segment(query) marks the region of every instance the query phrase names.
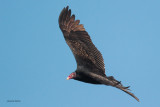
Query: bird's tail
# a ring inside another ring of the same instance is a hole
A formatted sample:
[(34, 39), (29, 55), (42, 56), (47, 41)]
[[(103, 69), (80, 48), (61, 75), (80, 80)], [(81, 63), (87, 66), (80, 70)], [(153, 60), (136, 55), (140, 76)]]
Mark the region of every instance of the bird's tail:
[(124, 87), (121, 83), (121, 81), (117, 81), (116, 78), (115, 80), (113, 76), (109, 76), (111, 77), (107, 77), (108, 79), (112, 81), (114, 85), (112, 85), (112, 86), (117, 88), (123, 91), (128, 94), (134, 98), (139, 102), (139, 100), (133, 93), (129, 92), (130, 90), (128, 85), (128, 87)]

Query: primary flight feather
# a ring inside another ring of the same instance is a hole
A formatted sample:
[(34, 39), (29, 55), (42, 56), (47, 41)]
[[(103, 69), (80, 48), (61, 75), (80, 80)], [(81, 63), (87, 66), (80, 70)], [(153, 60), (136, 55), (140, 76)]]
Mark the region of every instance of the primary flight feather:
[(77, 67), (76, 71), (70, 74), (67, 78), (67, 80), (72, 79), (88, 83), (97, 84), (102, 84), (115, 87), (125, 92), (133, 97), (138, 101), (140, 100), (133, 94), (134, 93), (129, 92), (129, 87), (124, 87), (121, 83), (121, 82), (116, 80), (113, 76), (106, 76), (105, 72), (105, 68), (104, 61), (102, 55), (98, 49), (96, 48), (87, 32), (82, 24), (78, 24), (80, 23), (80, 20), (75, 20), (75, 15), (72, 15), (70, 9), (68, 9), (68, 6), (62, 10), (59, 17), (59, 26), (61, 30), (63, 33), (65, 39), (73, 54), (75, 58), (77, 63)]

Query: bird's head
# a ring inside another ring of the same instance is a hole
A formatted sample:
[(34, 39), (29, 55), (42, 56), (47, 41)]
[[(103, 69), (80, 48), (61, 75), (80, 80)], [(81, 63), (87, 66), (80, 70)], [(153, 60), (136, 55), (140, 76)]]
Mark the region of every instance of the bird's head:
[(74, 72), (70, 74), (67, 78), (67, 80), (76, 78), (76, 72)]

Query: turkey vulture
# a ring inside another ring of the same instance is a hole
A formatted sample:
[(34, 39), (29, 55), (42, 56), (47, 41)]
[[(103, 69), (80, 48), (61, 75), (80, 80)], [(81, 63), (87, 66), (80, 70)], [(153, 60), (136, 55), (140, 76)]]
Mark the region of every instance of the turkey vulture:
[(117, 88), (125, 92), (130, 95), (138, 101), (140, 100), (133, 94), (134, 93), (129, 92), (129, 87), (124, 87), (121, 83), (121, 82), (116, 80), (113, 76), (106, 76), (105, 72), (105, 68), (104, 61), (102, 55), (92, 42), (92, 41), (89, 35), (81, 23), (80, 25), (80, 20), (75, 20), (75, 14), (71, 15), (71, 9), (67, 9), (69, 8), (68, 6), (62, 10), (59, 17), (59, 26), (64, 36), (66, 42), (70, 48), (76, 60), (77, 64), (77, 69), (67, 77), (67, 80), (72, 79), (73, 79), (84, 82), (94, 84), (103, 84), (108, 86), (112, 86)]

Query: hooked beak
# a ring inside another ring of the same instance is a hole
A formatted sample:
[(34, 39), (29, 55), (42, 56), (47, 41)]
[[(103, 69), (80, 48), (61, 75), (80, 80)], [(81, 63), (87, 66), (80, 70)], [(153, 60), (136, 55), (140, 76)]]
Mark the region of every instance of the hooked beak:
[(71, 78), (67, 77), (67, 81), (68, 80)]

